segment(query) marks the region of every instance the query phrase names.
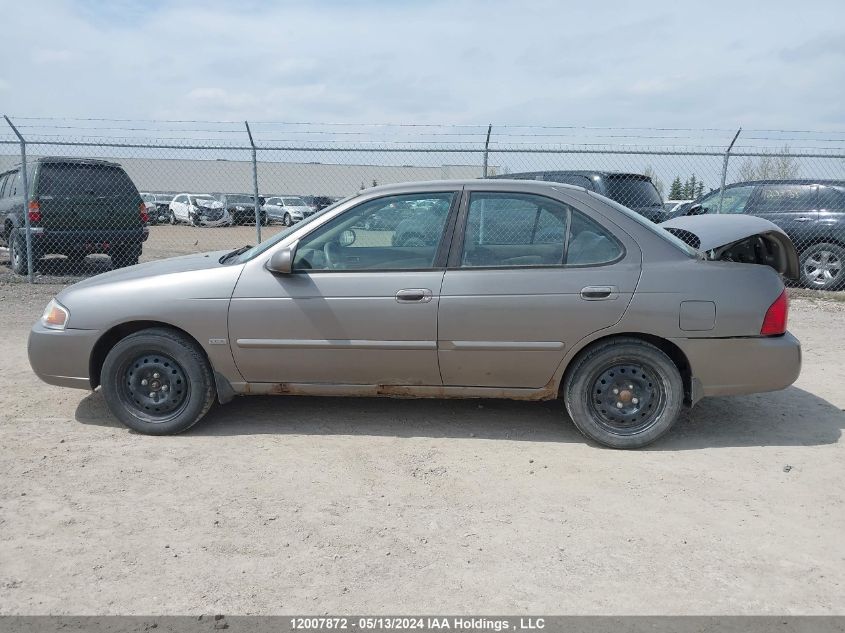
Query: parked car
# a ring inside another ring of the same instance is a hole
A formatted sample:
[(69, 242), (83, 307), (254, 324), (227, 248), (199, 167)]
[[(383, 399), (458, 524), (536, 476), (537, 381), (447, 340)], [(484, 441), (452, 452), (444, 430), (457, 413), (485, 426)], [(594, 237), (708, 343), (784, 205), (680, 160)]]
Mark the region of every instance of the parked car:
[[(835, 180), (794, 179), (738, 182), (725, 187), (720, 213), (753, 215), (767, 219), (778, 225), (788, 234), (798, 250), (800, 261), (800, 283), (806, 287), (824, 290), (837, 290), (845, 288), (845, 181)], [(719, 213), (720, 191), (714, 190), (679, 212), (685, 215)]]
[(334, 203), (336, 199), (326, 196), (301, 196), (302, 200), (314, 211), (319, 211)]
[[(247, 194), (217, 194), (217, 197), (222, 203), (232, 219), (234, 224), (255, 224), (255, 215), (254, 196)], [(259, 196), (259, 220), (262, 225), (267, 225), (269, 220), (266, 211), (263, 207), (265, 201), (264, 197)]]
[[(187, 430), (207, 413), (216, 397), (222, 404), (241, 394), (550, 399), (562, 397), (576, 426), (591, 439), (619, 449), (650, 444), (670, 428), (683, 408), (707, 396), (751, 393), (785, 388), (799, 376), (800, 344), (787, 330), (787, 298), (781, 276), (797, 275), (798, 261), (789, 238), (773, 223), (754, 217), (704, 216), (676, 219), (673, 229), (696, 235), (702, 251), (616, 202), (584, 189), (543, 182), (471, 180), (400, 184), (369, 189), (300, 222), (256, 246), (150, 262), (122, 274), (106, 273), (62, 290), (50, 303), (29, 336), (29, 359), (37, 375), (50, 384), (88, 389), (100, 387), (110, 411), (125, 424), (142, 433), (161, 435)], [(437, 213), (441, 237), (432, 244), (400, 246), (358, 238), (354, 227), (390, 203), (400, 203), (410, 216), (418, 205)], [(485, 231), (486, 222), (503, 209), (542, 229), (509, 241)]]
[(171, 224), (176, 224), (180, 222), (186, 222), (193, 226), (207, 226), (211, 227), (228, 226), (232, 224), (232, 219), (222, 202), (209, 194), (193, 194), (183, 193), (175, 196), (169, 206)]
[(494, 176), (490, 178), (549, 181), (579, 186), (603, 195), (635, 211), (653, 222), (662, 222), (665, 218), (662, 198), (648, 175), (634, 173), (584, 170), (557, 170), (555, 171), (537, 171)]
[(674, 216), (674, 212), (685, 205), (689, 205), (695, 201), (692, 200), (668, 200), (663, 203), (664, 213), (664, 220)]
[(266, 199), (263, 208), (270, 220), (280, 221), (284, 226), (290, 226), (314, 214), (315, 210), (308, 206), (302, 198), (295, 196), (275, 196)]
[(119, 164), (100, 160), (52, 157), (45, 157), (27, 163), (30, 206), (26, 207), (21, 167), (0, 173), (0, 214), (3, 224), (0, 240), (8, 246), (11, 266), (15, 273), (24, 274), (29, 270), (25, 230), (26, 214), (31, 222), (32, 265), (37, 269), (41, 258), (46, 255), (61, 254), (73, 260), (82, 260), (87, 254), (98, 253), (110, 255), (115, 268), (136, 264), (142, 252), (142, 245), (149, 235), (145, 225), (149, 219), (146, 205), (130, 178)]
[(154, 199), (158, 213), (158, 222), (165, 222), (169, 220), (170, 213), (169, 212), (169, 206), (175, 196), (174, 194), (160, 193), (153, 193)]

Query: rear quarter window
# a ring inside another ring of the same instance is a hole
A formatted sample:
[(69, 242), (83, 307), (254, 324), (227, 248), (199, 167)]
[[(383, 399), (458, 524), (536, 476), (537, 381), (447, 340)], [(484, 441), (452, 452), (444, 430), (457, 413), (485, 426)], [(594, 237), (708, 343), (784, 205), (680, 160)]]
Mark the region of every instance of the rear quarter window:
[(124, 170), (119, 167), (109, 165), (62, 163), (47, 163), (41, 165), (37, 181), (37, 191), (38, 195), (65, 196), (123, 197), (139, 195), (135, 186)]

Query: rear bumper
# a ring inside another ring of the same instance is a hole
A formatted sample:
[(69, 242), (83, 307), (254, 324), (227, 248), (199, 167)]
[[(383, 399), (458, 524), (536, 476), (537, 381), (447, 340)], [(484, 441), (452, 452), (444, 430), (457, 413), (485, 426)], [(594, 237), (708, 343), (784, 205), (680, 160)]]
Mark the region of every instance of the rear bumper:
[(148, 238), (149, 232), (148, 228), (126, 229), (56, 230), (48, 228), (32, 227), (32, 239), (33, 249), (37, 252), (45, 254), (82, 252), (93, 253), (109, 253), (116, 247), (139, 246)]
[(782, 336), (770, 337), (727, 338), (695, 338), (671, 339), (685, 354), (689, 362), (693, 379), (693, 403), (702, 397), (747, 394), (784, 389), (795, 382), (801, 371), (801, 352), (800, 341), (788, 332)]
[(100, 334), (98, 330), (81, 330), (77, 329), (53, 330), (45, 327), (39, 322), (32, 327), (28, 341), (28, 354), (31, 367), (37, 376), (46, 383), (59, 386), (86, 389), (91, 389), (89, 362), (93, 348)]

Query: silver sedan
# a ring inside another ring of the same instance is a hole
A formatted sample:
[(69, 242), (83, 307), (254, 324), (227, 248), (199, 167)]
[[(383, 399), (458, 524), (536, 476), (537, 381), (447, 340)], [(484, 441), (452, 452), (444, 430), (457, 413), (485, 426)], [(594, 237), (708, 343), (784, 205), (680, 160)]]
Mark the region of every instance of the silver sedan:
[[(201, 420), (214, 402), (249, 394), (462, 398), (563, 399), (572, 421), (588, 438), (615, 448), (646, 446), (668, 431), (683, 409), (704, 397), (782, 389), (794, 382), (800, 371), (800, 344), (787, 330), (787, 301), (782, 276), (796, 276), (799, 266), (790, 240), (772, 222), (744, 216), (692, 216), (658, 226), (599, 194), (566, 185), (529, 181), (475, 180), (416, 183), (374, 188), (337, 203), (256, 246), (158, 261), (106, 273), (69, 287), (51, 301), (28, 340), (31, 366), (48, 384), (101, 390), (112, 413), (132, 430), (157, 435), (182, 432)], [(380, 230), (365, 230), (369, 218), (387, 215), (397, 219)]]

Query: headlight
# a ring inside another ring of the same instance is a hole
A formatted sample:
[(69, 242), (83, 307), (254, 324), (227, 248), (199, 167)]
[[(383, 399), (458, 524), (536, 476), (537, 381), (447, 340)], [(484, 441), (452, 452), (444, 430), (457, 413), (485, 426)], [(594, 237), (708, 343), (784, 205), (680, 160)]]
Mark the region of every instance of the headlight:
[(46, 307), (41, 319), (42, 324), (46, 327), (52, 329), (61, 330), (65, 329), (70, 312), (55, 299), (52, 299)]

